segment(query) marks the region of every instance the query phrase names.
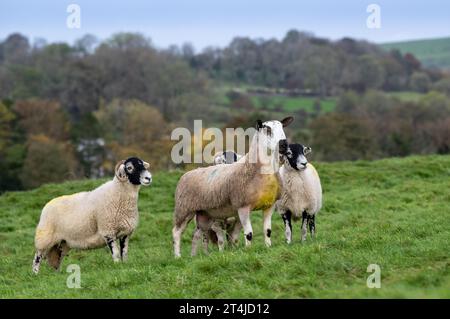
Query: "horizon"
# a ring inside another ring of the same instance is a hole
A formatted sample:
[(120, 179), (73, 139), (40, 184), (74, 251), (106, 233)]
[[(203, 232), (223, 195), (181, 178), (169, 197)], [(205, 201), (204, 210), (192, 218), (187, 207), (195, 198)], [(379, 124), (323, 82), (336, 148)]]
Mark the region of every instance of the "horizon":
[[(0, 40), (13, 33), (19, 33), (25, 36), (32, 42), (43, 39), (50, 43), (59, 42), (73, 43), (86, 34), (91, 34), (102, 41), (119, 32), (138, 32), (150, 38), (154, 46), (161, 48), (189, 43), (199, 52), (208, 47), (225, 47), (236, 37), (248, 37), (254, 39), (282, 39), (288, 31), (294, 29), (334, 41), (347, 37), (379, 44), (398, 42), (405, 42), (449, 37), (450, 21), (445, 13), (450, 9), (450, 3), (441, 3), (436, 0), (431, 0), (426, 3), (411, 3), (403, 0), (392, 4), (388, 0), (376, 1), (365, 1), (349, 0), (344, 3), (335, 3), (326, 0), (310, 3), (289, 0), (273, 1), (263, 0), (258, 2), (250, 1), (243, 4), (235, 0), (224, 2), (211, 3), (205, 0), (193, 0), (188, 3), (177, 0), (144, 2), (139, 0), (131, 0), (125, 5), (117, 1), (98, 1), (92, 4), (86, 0), (57, 2), (53, 0), (45, 0), (35, 3), (20, 0), (1, 2), (0, 7), (0, 19), (2, 26), (0, 33)], [(67, 17), (71, 14), (66, 12), (67, 6), (73, 2), (81, 7), (81, 29), (69, 29), (66, 25)], [(366, 10), (370, 3), (379, 4), (381, 11), (381, 29), (371, 29), (367, 27), (366, 20), (370, 14)]]

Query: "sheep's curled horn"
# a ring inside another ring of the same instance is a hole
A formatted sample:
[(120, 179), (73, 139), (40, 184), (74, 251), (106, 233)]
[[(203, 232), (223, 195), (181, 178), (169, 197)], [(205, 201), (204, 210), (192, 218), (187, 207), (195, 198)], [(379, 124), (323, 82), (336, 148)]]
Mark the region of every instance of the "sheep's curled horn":
[(118, 162), (115, 167), (115, 174), (116, 176), (119, 180), (124, 181), (126, 179), (126, 175), (125, 172), (121, 173), (119, 167), (125, 163), (125, 162), (126, 161), (122, 160)]
[(263, 126), (263, 122), (261, 120), (257, 120), (257, 124), (256, 129), (258, 130), (262, 128)]

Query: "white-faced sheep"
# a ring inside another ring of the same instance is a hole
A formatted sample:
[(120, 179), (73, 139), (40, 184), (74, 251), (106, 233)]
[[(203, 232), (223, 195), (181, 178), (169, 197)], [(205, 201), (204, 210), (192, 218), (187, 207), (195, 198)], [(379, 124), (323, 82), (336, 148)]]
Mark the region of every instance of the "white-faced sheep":
[[(172, 231), (175, 257), (181, 257), (180, 244), (181, 236), (187, 225), (197, 213), (206, 213), (213, 218), (225, 218), (238, 215), (244, 230), (246, 245), (250, 245), (253, 231), (250, 220), (250, 211), (263, 209), (264, 217), (264, 234), (266, 246), (270, 246), (271, 220), (275, 202), (278, 198), (281, 190), (277, 169), (274, 169), (273, 164), (278, 161), (279, 154), (287, 150), (287, 142), (283, 127), (291, 123), (294, 118), (288, 117), (281, 121), (257, 122), (257, 130), (253, 137), (248, 153), (236, 163), (225, 165), (220, 165), (198, 168), (184, 174), (180, 179), (177, 186), (175, 195), (174, 226)], [(280, 152), (276, 149), (280, 145)]]
[[(137, 158), (133, 157), (117, 164), (115, 168), (115, 175), (114, 179), (89, 192), (82, 192), (71, 195), (58, 197), (47, 203), (42, 211), (39, 223), (36, 230), (35, 239), (36, 253), (33, 262), (33, 271), (38, 274), (40, 265), (43, 259), (47, 258), (49, 265), (58, 270), (63, 258), (71, 248), (80, 249), (98, 248), (107, 245), (110, 249), (114, 261), (126, 260), (128, 251), (128, 244), (130, 236), (136, 228), (138, 223), (138, 193), (141, 185), (147, 186), (151, 184), (152, 178), (148, 170), (149, 164)], [(115, 241), (119, 240), (119, 247)]]
[[(216, 219), (211, 218), (206, 212), (200, 212), (196, 214), (195, 222), (196, 220), (196, 228), (193, 235), (192, 244), (191, 255), (195, 257), (198, 247), (198, 243), (201, 238), (203, 239), (203, 246), (205, 253), (208, 253), (208, 245), (210, 241), (218, 245), (220, 251), (224, 250), (225, 236), (229, 242), (236, 244), (242, 228), (242, 225), (236, 217), (232, 217)], [(231, 164), (243, 157), (233, 151), (223, 151), (215, 154), (213, 161), (215, 165), (224, 164)]]
[(312, 149), (299, 144), (290, 144), (284, 157), (285, 161), (284, 165), (280, 168), (280, 176), (283, 184), (281, 198), (276, 202), (276, 207), (283, 219), (285, 226), (285, 234), (287, 243), (292, 242), (292, 229), (291, 218), (298, 221), (302, 216), (302, 241), (306, 240), (308, 226), (312, 237), (314, 237), (315, 231), (315, 216), (321, 208), (322, 204), (322, 189), (319, 176), (313, 165), (307, 162), (306, 156)]

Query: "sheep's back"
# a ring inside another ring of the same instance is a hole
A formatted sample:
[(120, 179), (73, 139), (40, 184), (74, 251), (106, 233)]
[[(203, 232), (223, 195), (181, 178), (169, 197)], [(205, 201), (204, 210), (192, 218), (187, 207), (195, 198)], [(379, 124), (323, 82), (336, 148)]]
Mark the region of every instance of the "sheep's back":
[(229, 206), (231, 202), (230, 195), (239, 165), (244, 165), (237, 163), (232, 164), (223, 164), (195, 169), (184, 174), (180, 179), (176, 189), (175, 200), (175, 207), (176, 211), (191, 212), (202, 210), (206, 210)]

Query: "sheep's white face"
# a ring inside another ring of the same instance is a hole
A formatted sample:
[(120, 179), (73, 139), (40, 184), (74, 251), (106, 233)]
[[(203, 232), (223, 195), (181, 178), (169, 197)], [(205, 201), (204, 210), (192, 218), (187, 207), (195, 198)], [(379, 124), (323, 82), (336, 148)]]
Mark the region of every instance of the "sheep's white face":
[(284, 144), (286, 141), (286, 136), (283, 128), (290, 124), (293, 120), (292, 116), (279, 121), (275, 120), (269, 121), (262, 123), (258, 121), (257, 129), (263, 134), (260, 134), (260, 140), (269, 150), (274, 151), (277, 149), (278, 145)]

